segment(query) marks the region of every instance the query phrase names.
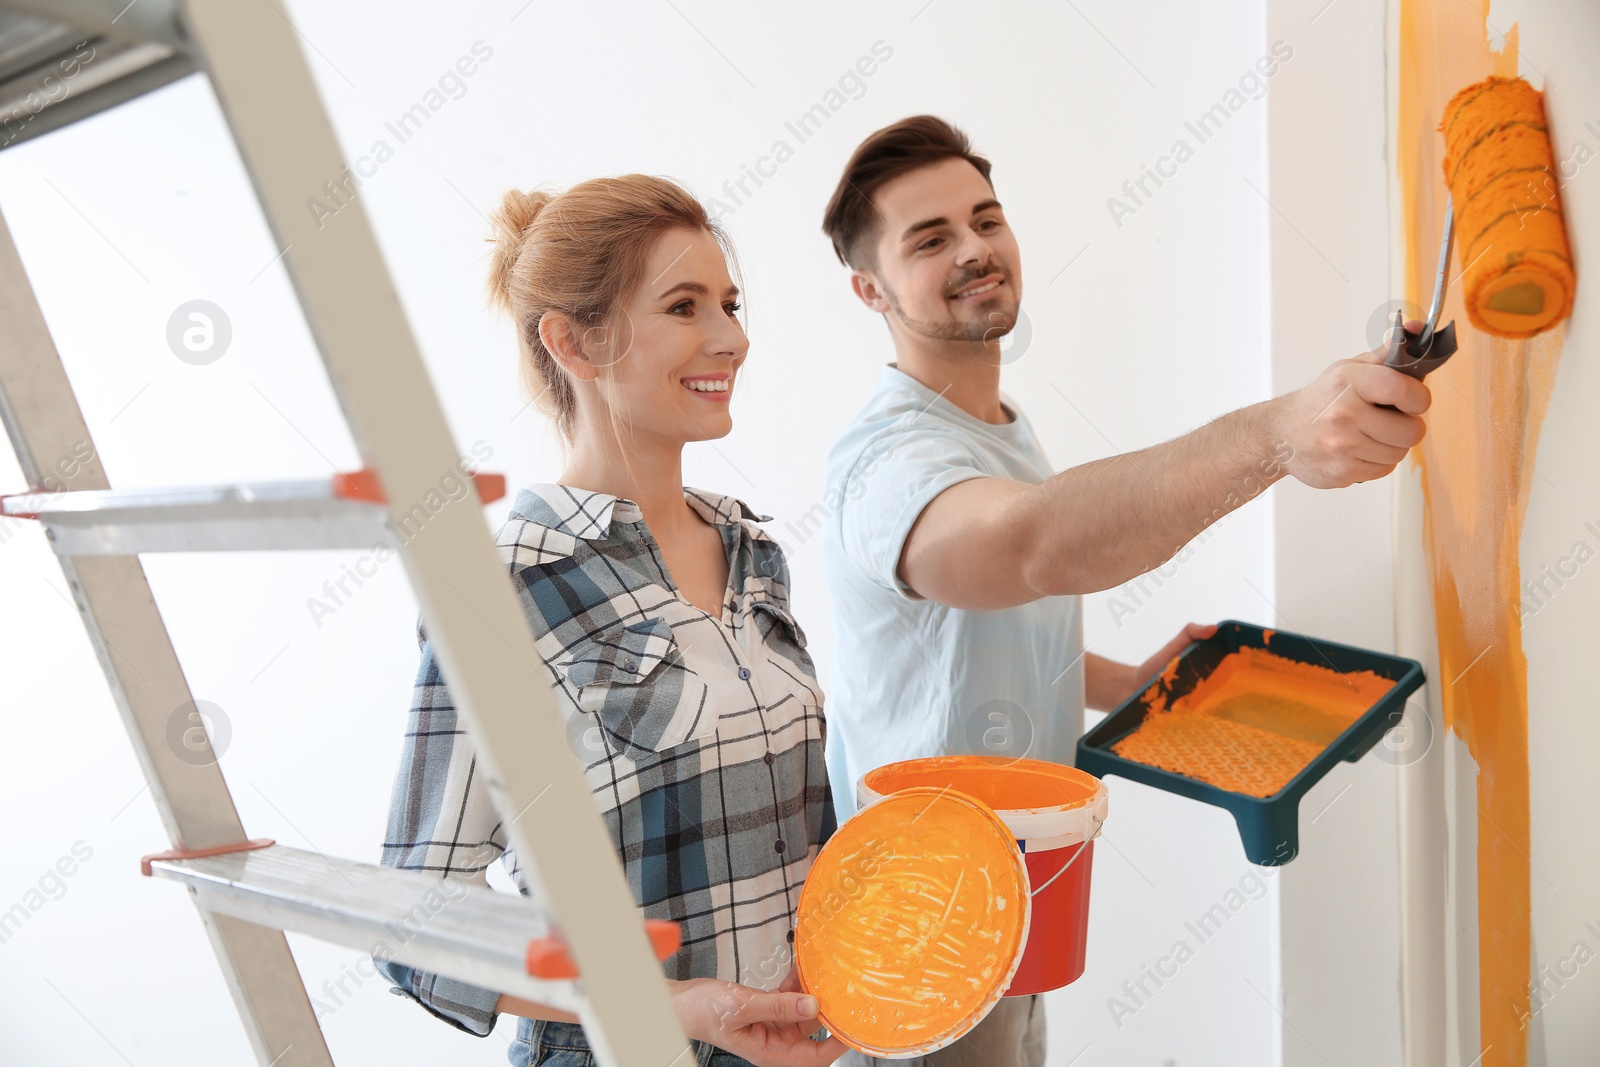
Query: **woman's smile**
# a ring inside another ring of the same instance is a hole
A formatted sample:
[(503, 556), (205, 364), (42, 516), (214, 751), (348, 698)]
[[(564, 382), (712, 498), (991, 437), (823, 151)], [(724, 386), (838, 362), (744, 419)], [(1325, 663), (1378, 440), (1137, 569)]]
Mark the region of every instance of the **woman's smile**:
[(723, 374), (721, 375), (705, 375), (680, 378), (680, 384), (701, 398), (714, 403), (727, 403), (731, 397), (733, 375)]

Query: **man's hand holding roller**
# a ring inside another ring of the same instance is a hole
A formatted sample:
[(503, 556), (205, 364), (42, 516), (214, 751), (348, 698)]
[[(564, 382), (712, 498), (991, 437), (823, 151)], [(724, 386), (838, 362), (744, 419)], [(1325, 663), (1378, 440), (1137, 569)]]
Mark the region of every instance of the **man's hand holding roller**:
[[(1430, 392), (1424, 383), (1383, 365), (1388, 343), (1371, 352), (1333, 364), (1308, 386), (1270, 402), (1277, 408), (1268, 433), (1289, 443), (1293, 454), (1284, 462), (1287, 473), (1313, 488), (1338, 488), (1387, 476), (1424, 436), (1424, 424), (1420, 416), (1430, 405)], [(1414, 333), (1422, 329), (1422, 322), (1408, 322), (1405, 328)]]

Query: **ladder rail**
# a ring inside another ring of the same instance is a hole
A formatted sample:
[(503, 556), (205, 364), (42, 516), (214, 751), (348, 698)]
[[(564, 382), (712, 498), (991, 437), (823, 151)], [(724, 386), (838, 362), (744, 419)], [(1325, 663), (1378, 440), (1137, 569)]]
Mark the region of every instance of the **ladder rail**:
[[(429, 499), (442, 474), (460, 471), (452, 436), (360, 200), (354, 200), (323, 230), (304, 211), (305, 198), (346, 173), (344, 158), (289, 19), (272, 0), (153, 0), (135, 9), (119, 0), (0, 0), (0, 10), (20, 11), (128, 40), (176, 45), (178, 59), (208, 74), (357, 447), (384, 487), (391, 521), (402, 523)], [(693, 1062), (647, 932), (549, 690), (548, 672), (473, 494), (429, 514), (428, 523), (400, 545), (401, 558), (463, 723), (477, 750), (480, 775), (537, 899), (559, 918), (565, 943), (583, 979), (572, 986), (595, 1056), (606, 1067), (662, 1067)], [(55, 548), (168, 833), (180, 851), (239, 844), (245, 834), (218, 766), (165, 743), (171, 715), (192, 699), (131, 541), (117, 554), (90, 555), (86, 543)], [(34, 491), (110, 489), (8, 229), (0, 215), (0, 339), (0, 377), (0, 410)], [(226, 891), (189, 886), (259, 1062), (277, 1067), (332, 1064), (276, 915), (253, 911), (267, 926), (222, 910)], [(63, 479), (58, 460), (88, 451)], [(117, 100), (115, 79), (98, 100)]]
[[(219, 766), (211, 759), (184, 759), (167, 741), (169, 723), (179, 708), (192, 707), (192, 695), (137, 556), (75, 557), (56, 555), (170, 841), (195, 849), (241, 841), (245, 833)], [(0, 414), (28, 484), (39, 491), (108, 489), (108, 480), (3, 214), (0, 210)], [(285, 1067), (332, 1067), (332, 1061), (283, 932), (200, 908), (200, 918), (259, 1063)]]
[[(536, 898), (558, 916), (581, 972), (586, 995), (579, 1016), (604, 1067), (662, 1067), (694, 1059), (616, 854), (550, 691), (550, 677), (479, 507), (453, 503), (440, 509), (400, 552), (456, 706), (475, 748), (479, 770)], [(359, 196), (323, 225), (305, 209), (306, 198), (345, 173), (347, 165), (293, 27), (271, 0), (186, 0), (181, 16), (220, 103), (296, 293), (364, 462), (378, 472), (396, 520), (427, 498), (441, 474), (456, 468), (458, 451)]]

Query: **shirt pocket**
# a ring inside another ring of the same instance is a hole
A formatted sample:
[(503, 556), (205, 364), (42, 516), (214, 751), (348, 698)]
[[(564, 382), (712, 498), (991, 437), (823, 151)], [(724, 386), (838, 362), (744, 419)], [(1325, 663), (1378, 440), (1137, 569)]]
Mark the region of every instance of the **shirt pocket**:
[(663, 618), (654, 617), (600, 631), (573, 646), (559, 665), (581, 711), (598, 716), (602, 733), (612, 753), (635, 759), (716, 734), (717, 721), (705, 682), (685, 663), (670, 624)]
[[(766, 675), (780, 686), (779, 692), (787, 692), (803, 705), (820, 708), (824, 701), (812, 659), (806, 649), (806, 636), (793, 615), (782, 603), (773, 598), (753, 601), (751, 608), (753, 621), (761, 638), (760, 653), (766, 660)], [(777, 702), (769, 697), (768, 704)]]

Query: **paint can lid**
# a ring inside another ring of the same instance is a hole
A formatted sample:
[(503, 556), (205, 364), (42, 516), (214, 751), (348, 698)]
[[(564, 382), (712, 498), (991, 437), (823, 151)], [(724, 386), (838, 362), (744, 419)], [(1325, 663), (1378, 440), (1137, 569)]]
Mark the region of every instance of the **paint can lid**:
[(797, 911), (796, 962), (802, 987), (818, 999), (820, 1022), (845, 1044), (868, 1055), (896, 1059), (925, 1055), (950, 1044), (976, 1026), (1003, 996), (1021, 960), (1032, 911), (1024, 856), (1006, 825), (983, 801), (950, 788), (914, 787), (894, 792), (863, 808), (838, 828), (820, 850), (804, 883)]

